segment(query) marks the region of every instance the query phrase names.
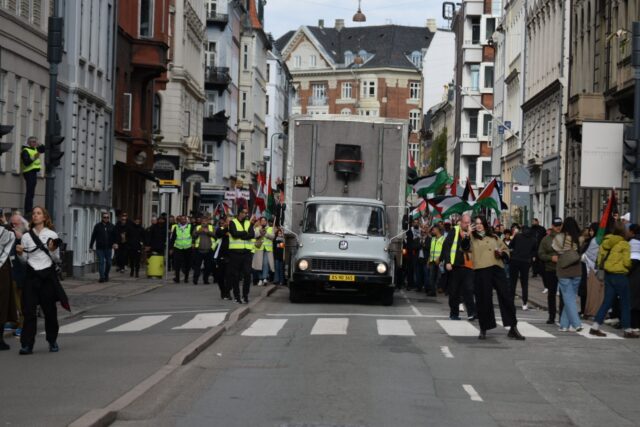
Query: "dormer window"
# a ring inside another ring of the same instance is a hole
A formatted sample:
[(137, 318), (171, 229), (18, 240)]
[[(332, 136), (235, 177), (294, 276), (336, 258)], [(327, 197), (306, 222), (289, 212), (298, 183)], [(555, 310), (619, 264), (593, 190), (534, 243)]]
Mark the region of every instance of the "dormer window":
[(422, 66), (422, 53), (418, 51), (415, 51), (411, 53), (411, 61), (417, 68), (421, 68)]
[(363, 49), (358, 52), (358, 55), (366, 62), (368, 58), (369, 54)]
[(347, 66), (353, 63), (354, 56), (352, 52), (350, 51), (345, 51), (344, 56), (344, 62), (345, 66)]

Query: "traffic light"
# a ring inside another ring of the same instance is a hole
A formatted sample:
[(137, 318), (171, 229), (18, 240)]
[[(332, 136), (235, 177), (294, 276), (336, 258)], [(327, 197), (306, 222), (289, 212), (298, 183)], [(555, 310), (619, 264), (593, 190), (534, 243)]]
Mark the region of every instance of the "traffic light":
[[(0, 125), (0, 140), (7, 134), (11, 132), (13, 130), (14, 126), (10, 125)], [(9, 151), (12, 147), (14, 145), (10, 142), (0, 142), (0, 156), (4, 153)]]
[(60, 166), (60, 161), (64, 153), (61, 149), (61, 145), (65, 138), (60, 135), (61, 131), (61, 126), (60, 122), (57, 118), (52, 129), (52, 134), (48, 135), (46, 143), (47, 153), (46, 159), (47, 167), (56, 167)]
[(624, 125), (623, 148), (623, 166), (625, 170), (630, 171), (635, 171), (637, 162), (638, 151), (639, 145), (635, 135), (634, 125)]

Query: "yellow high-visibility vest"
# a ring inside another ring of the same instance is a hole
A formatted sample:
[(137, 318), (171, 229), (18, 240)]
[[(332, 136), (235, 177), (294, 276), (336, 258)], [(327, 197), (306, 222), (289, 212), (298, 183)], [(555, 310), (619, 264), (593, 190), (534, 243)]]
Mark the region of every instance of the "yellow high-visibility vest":
[[(216, 249), (218, 245), (218, 241), (214, 237), (210, 237), (211, 241), (211, 249), (214, 250)], [(195, 242), (195, 249), (199, 248), (200, 238), (199, 234)], [(213, 232), (214, 230), (213, 226), (210, 223), (207, 227), (210, 232)], [(196, 234), (202, 229), (202, 225), (200, 225), (196, 227)]]
[(444, 240), (444, 236), (442, 236), (438, 238), (432, 238), (431, 240), (430, 251), (430, 259), (429, 257), (430, 262), (435, 262), (441, 255)]
[[(253, 252), (255, 248), (254, 239), (244, 240), (233, 237), (230, 232), (229, 239), (229, 250), (248, 250)], [(233, 222), (237, 229), (235, 230), (249, 232), (251, 225), (249, 220), (244, 220), (244, 226), (237, 218), (233, 218)]]
[(174, 244), (174, 248), (183, 250), (191, 248), (192, 246), (191, 224), (188, 224), (184, 227), (175, 227), (176, 238)]
[(29, 172), (33, 170), (41, 170), (41, 161), (39, 157), (37, 158), (35, 157), (38, 152), (36, 148), (28, 147), (23, 147), (22, 150), (27, 152), (32, 161), (29, 165), (25, 165), (21, 159), (21, 167), (22, 173)]
[[(266, 236), (263, 239), (263, 246), (265, 251), (268, 252), (272, 252), (273, 250), (273, 241), (271, 240), (266, 238)], [(273, 234), (273, 227), (267, 227), (267, 229), (266, 234)]]

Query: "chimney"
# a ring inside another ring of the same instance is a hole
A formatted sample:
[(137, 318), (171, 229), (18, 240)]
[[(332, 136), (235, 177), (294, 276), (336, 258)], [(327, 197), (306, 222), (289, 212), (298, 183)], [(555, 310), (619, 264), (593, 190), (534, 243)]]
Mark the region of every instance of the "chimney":
[(335, 28), (337, 31), (341, 31), (341, 29), (343, 29), (345, 25), (344, 23), (344, 19), (336, 19), (335, 22)]
[(319, 19), (318, 22), (318, 27), (322, 29), (324, 28), (324, 19)]
[(437, 30), (437, 23), (436, 19), (430, 18), (426, 20), (426, 28), (428, 29), (433, 33), (435, 33)]

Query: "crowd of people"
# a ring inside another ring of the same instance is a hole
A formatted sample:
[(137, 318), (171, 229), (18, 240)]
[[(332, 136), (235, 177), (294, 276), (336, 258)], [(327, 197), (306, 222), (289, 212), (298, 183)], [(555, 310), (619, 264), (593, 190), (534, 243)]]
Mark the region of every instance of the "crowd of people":
[(597, 238), (598, 224), (590, 224), (582, 230), (574, 218), (554, 218), (550, 228), (546, 230), (535, 218), (531, 227), (514, 223), (507, 230), (500, 224), (490, 226), (482, 214), (474, 218), (466, 214), (448, 220), (435, 222), (426, 217), (413, 219), (406, 234), (403, 253), (404, 278), (397, 282), (397, 287), (423, 292), (432, 297), (442, 294), (448, 297), (450, 320), (461, 320), (460, 313), (466, 310), (467, 320), (480, 322), (480, 339), (485, 339), (487, 331), (496, 327), (493, 305), (493, 290), (495, 290), (504, 326), (510, 327), (509, 336), (515, 339), (524, 339), (517, 329), (515, 302), (519, 282), (523, 312), (529, 309), (529, 277), (541, 276), (547, 296), (548, 315), (547, 324), (555, 324), (558, 319), (560, 332), (582, 332), (584, 319), (594, 320), (588, 334), (606, 336), (600, 327), (605, 322), (622, 329), (624, 338), (638, 338), (640, 330), (640, 225), (628, 223), (628, 216), (616, 217), (611, 221), (600, 245)]
[(154, 257), (163, 257), (168, 242), (168, 268), (173, 274), (173, 281), (197, 284), (201, 282), (206, 285), (215, 282), (219, 286), (221, 298), (239, 303), (248, 303), (250, 286), (254, 285), (261, 286), (271, 283), (285, 285), (284, 262), (285, 235), (280, 227), (274, 226), (273, 219), (250, 217), (246, 209), (241, 209), (236, 217), (224, 216), (213, 218), (207, 214), (196, 216), (180, 215), (176, 217), (163, 215), (152, 219), (150, 227), (144, 229), (140, 217), (130, 221), (127, 212), (120, 212), (117, 223), (111, 224), (109, 212), (102, 213), (102, 220), (94, 226), (89, 247), (94, 250), (98, 259), (99, 282), (109, 281), (112, 262), (114, 262), (118, 273), (124, 273), (128, 267), (130, 277), (139, 277), (140, 265)]

